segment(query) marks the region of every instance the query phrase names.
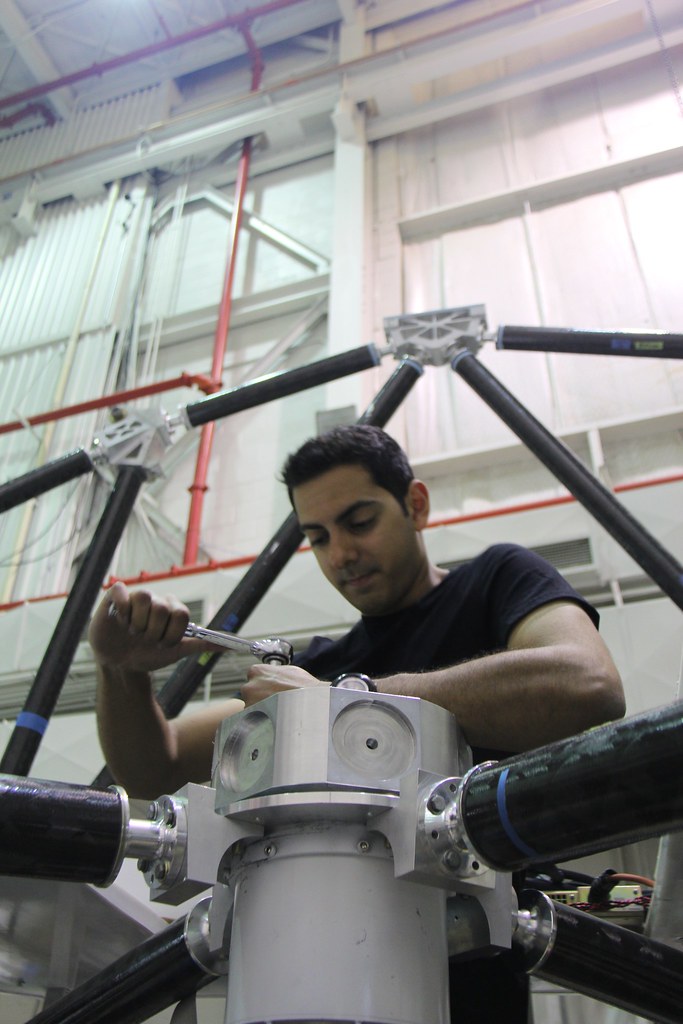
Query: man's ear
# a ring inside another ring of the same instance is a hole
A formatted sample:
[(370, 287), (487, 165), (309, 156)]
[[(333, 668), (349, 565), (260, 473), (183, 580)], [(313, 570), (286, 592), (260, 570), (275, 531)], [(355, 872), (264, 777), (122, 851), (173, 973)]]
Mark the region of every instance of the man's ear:
[(413, 479), (409, 486), (406, 499), (406, 505), (408, 509), (408, 513), (413, 521), (416, 530), (421, 531), (426, 527), (429, 518), (430, 504), (428, 488), (424, 482), (417, 479)]

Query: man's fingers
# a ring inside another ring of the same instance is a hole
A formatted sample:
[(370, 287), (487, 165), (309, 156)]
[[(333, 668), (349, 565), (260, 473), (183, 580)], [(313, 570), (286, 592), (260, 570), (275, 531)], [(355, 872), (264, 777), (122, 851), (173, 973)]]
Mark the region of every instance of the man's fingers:
[(128, 604), (129, 598), (128, 591), (124, 584), (117, 582), (109, 589), (97, 609), (96, 616), (103, 619), (105, 621), (110, 618), (115, 619), (120, 625), (127, 624), (128, 614)]
[[(182, 640), (189, 621), (189, 613), (187, 607), (172, 596), (164, 601), (164, 614), (159, 614), (158, 623), (155, 619), (155, 625), (159, 630), (159, 641), (167, 646), (174, 646)], [(153, 607), (152, 616), (156, 614), (157, 609)]]
[(143, 633), (147, 631), (152, 603), (152, 596), (149, 591), (141, 590), (132, 594), (130, 599), (128, 619), (129, 631), (134, 635)]
[(119, 627), (123, 627), (131, 637), (139, 641), (172, 648), (182, 641), (189, 619), (189, 612), (185, 605), (173, 597), (158, 597), (146, 590), (138, 590), (129, 595), (127, 589), (121, 584), (116, 583), (109, 591), (103, 603), (103, 610), (101, 614), (113, 618)]

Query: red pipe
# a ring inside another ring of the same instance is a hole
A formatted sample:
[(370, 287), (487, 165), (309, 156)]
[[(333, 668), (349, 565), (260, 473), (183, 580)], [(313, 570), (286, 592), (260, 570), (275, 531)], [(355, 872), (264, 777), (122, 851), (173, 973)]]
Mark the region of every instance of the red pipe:
[(27, 105), (9, 115), (0, 118), (0, 128), (12, 127), (20, 121), (37, 114), (42, 116), (45, 122), (44, 126), (52, 126), (56, 120), (56, 116), (50, 107), (44, 103), (28, 103)]
[[(239, 233), (241, 228), (252, 150), (252, 138), (247, 138), (243, 141), (235, 188), (235, 202), (231, 219), (227, 263), (215, 334), (211, 378), (214, 384), (214, 390), (219, 390), (222, 381), (223, 367), (232, 311), (232, 302)], [(194, 479), (189, 489), (191, 498), (183, 559), (183, 565), (193, 565), (197, 562), (204, 497), (207, 490), (207, 480), (216, 423), (211, 422), (202, 427)], [(242, 30), (252, 62), (251, 92), (255, 92), (259, 88), (263, 67), (261, 55), (255, 44), (247, 25)]]
[(152, 384), (114, 393), (110, 395), (28, 417), (25, 421), (11, 421), (0, 425), (0, 435), (25, 428), (27, 424), (35, 426), (106, 407), (118, 405), (123, 402), (181, 387), (196, 385), (208, 395), (216, 390), (214, 383), (202, 375), (192, 375), (184, 373), (179, 376)]
[(231, 219), (228, 246), (228, 256), (215, 335), (213, 357), (210, 378), (215, 383), (215, 390), (219, 389), (222, 383), (223, 367), (232, 310), (232, 302), (238, 238), (242, 222), (252, 147), (252, 138), (247, 138), (243, 142), (235, 186), (235, 202)]
[[(211, 561), (202, 565), (186, 566), (173, 566), (166, 572), (150, 573), (143, 571), (137, 576), (122, 578), (111, 576), (103, 586), (105, 590), (119, 580), (128, 586), (132, 586), (239, 567), (251, 564), (257, 559), (255, 554), (224, 561)], [(575, 498), (568, 494), (563, 496), (501, 507), (496, 509), (463, 514), (429, 522), (428, 529), (460, 524), (494, 517), (544, 509), (575, 502)], [(637, 481), (618, 485), (613, 489), (617, 493), (670, 484), (683, 482), (683, 473), (675, 473), (643, 481)], [(63, 598), (67, 595), (60, 593), (19, 600), (0, 605), (0, 612), (11, 610), (25, 604)], [(310, 551), (310, 545), (301, 545), (299, 552)]]
[(254, 19), (300, 3), (305, 0), (269, 0), (271, 1), (197, 28), (177, 36), (164, 39), (158, 42), (100, 63), (96, 63), (48, 82), (43, 82), (21, 92), (0, 99), (0, 109), (40, 96), (91, 77), (99, 76), (128, 64), (143, 60), (172, 48), (192, 42), (228, 28), (234, 28), (244, 32)]

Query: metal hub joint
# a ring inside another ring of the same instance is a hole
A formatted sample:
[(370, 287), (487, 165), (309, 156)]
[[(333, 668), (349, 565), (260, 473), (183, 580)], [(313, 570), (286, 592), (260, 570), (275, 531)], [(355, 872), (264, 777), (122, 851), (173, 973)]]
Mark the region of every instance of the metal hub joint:
[[(147, 852), (140, 853), (144, 830), (131, 821), (131, 851), (137, 851), (154, 900), (177, 905), (199, 890), (213, 888), (210, 908), (202, 920), (202, 946), (213, 956), (230, 953), (226, 1024), (255, 1024), (262, 1021), (392, 1020), (397, 1024), (447, 1024), (449, 955), (462, 957), (511, 947), (512, 905), (510, 878), (482, 864), (459, 826), (461, 780), (470, 774), (471, 754), (452, 715), (435, 705), (415, 698), (321, 686), (278, 693), (223, 721), (216, 736), (211, 786), (188, 786), (151, 804)], [(375, 977), (396, 979), (390, 984), (366, 985), (368, 957)], [(305, 984), (291, 985), (306, 964)], [(265, 982), (262, 964), (270, 965)]]
[(145, 468), (150, 477), (162, 475), (161, 460), (172, 443), (172, 429), (170, 421), (166, 414), (161, 410), (148, 409), (134, 412), (119, 419), (105, 427), (95, 436), (90, 454), (94, 463), (115, 466), (140, 466)]
[(487, 325), (484, 305), (474, 305), (410, 315), (393, 316), (384, 319), (384, 328), (389, 348), (396, 358), (413, 357), (423, 364), (438, 366), (450, 363), (456, 353), (464, 349), (477, 353), (484, 339)]

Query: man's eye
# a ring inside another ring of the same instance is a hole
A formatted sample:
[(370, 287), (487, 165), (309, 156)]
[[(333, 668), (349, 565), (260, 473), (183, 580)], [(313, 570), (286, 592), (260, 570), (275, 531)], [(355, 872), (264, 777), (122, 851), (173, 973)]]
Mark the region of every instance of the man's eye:
[(309, 537), (309, 543), (312, 548), (318, 546), (322, 545), (326, 539), (326, 535), (318, 535), (320, 536)]
[(375, 516), (372, 517), (355, 521), (350, 524), (351, 528), (354, 532), (362, 532), (371, 528), (375, 522)]

